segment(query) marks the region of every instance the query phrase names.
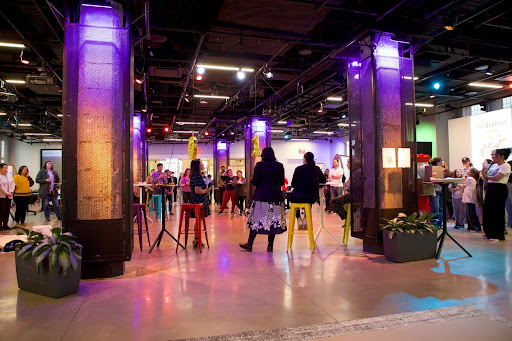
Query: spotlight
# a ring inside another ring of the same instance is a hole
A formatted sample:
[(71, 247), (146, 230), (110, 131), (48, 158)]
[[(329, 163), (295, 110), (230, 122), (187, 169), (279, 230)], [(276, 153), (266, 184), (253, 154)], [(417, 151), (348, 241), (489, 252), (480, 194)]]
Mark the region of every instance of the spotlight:
[(240, 69), (237, 73), (237, 77), (239, 80), (243, 80), (245, 77), (245, 72), (244, 72), (241, 70)]
[(494, 74), (494, 66), (490, 66), (486, 69), (485, 74), (491, 76)]
[(209, 132), (207, 131), (205, 131), (204, 134), (204, 136), (209, 136)]
[(235, 135), (235, 132), (231, 130), (230, 133), (230, 135), (233, 135), (231, 136)]
[(456, 13), (453, 10), (450, 14), (445, 16), (444, 19), (444, 23), (443, 25), (445, 29), (450, 31), (454, 30), (455, 26), (456, 26), (458, 17)]
[(435, 94), (431, 94), (430, 93), (429, 98), (432, 99), (436, 98), (436, 95)]
[(354, 77), (354, 79), (359, 79), (359, 74), (355, 74)]
[(30, 64), (30, 60), (23, 57), (23, 49), (20, 54), (20, 59), (21, 63), (25, 64), (26, 65)]
[(147, 127), (146, 129), (146, 133), (150, 134), (152, 132), (152, 128), (151, 127)]
[(322, 113), (323, 111), (323, 105), (324, 104), (320, 103), (320, 106), (317, 111), (318, 113)]
[(147, 106), (144, 106), (141, 110), (141, 111), (146, 113), (147, 111)]
[(512, 88), (512, 84), (511, 82), (508, 86), (511, 90)]
[(203, 67), (197, 67), (197, 73), (201, 75), (205, 73), (205, 68)]
[(200, 104), (208, 104), (208, 102), (204, 99), (200, 99)]
[(263, 72), (264, 76), (268, 79), (272, 79), (274, 76), (274, 75), (270, 69), (267, 70)]
[(437, 82), (433, 84), (433, 88), (436, 90), (439, 90), (441, 86), (442, 85), (438, 82)]
[(287, 141), (291, 138), (290, 135), (286, 134), (284, 136), (284, 140)]
[(186, 102), (190, 102), (191, 101), (191, 97), (187, 92), (184, 97), (184, 98)]
[(198, 75), (195, 77), (196, 81), (201, 81), (203, 78), (203, 76), (199, 74), (200, 75)]
[(346, 114), (342, 114), (341, 118), (344, 119), (348, 116)]
[(135, 81), (137, 84), (143, 84), (144, 81), (142, 77), (138, 76), (136, 76)]
[(164, 132), (167, 133), (171, 130), (170, 129), (169, 127), (164, 127)]

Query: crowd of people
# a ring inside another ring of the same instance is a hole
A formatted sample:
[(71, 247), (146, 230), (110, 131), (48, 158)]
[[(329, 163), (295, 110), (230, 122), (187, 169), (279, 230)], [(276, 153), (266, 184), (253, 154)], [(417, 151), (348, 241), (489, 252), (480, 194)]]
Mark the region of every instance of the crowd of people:
[[(444, 178), (462, 178), (464, 182), (457, 184), (453, 183), (449, 185), (450, 195), (446, 200), (447, 205), (448, 219), (453, 219), (455, 223), (455, 229), (463, 230), (467, 223), (467, 231), (484, 232), (483, 238), (490, 240), (504, 240), (507, 232), (507, 226), (512, 228), (512, 175), (511, 171), (512, 161), (507, 161), (511, 153), (511, 148), (502, 148), (491, 151), (491, 158), (484, 161), (480, 170), (473, 166), (470, 159), (466, 156), (462, 160), (462, 167), (450, 171), (447, 165), (439, 156), (430, 160), (429, 164), (433, 166), (439, 166), (443, 168)], [(429, 197), (430, 213), (437, 214), (433, 221), (440, 227), (442, 223), (441, 197), (442, 195), (440, 186), (436, 185), (435, 195)]]
[[(61, 220), (61, 216), (59, 196), (60, 179), (58, 173), (54, 170), (52, 161), (46, 161), (42, 169), (38, 172), (35, 180), (30, 176), (28, 166), (20, 166), (16, 175), (12, 176), (8, 173), (8, 165), (4, 163), (0, 163), (0, 214), (1, 224), (0, 228), (3, 230), (9, 230), (15, 226), (28, 227), (29, 225), (25, 222), (30, 203), (32, 198), (36, 198), (31, 188), (35, 183), (39, 184), (38, 194), (42, 204), (42, 208), (47, 222), (51, 220), (50, 201), (52, 205), (53, 210), (58, 220)], [(13, 226), (9, 226), (9, 219), (13, 200), (15, 205), (15, 213), (13, 218), (14, 222)]]

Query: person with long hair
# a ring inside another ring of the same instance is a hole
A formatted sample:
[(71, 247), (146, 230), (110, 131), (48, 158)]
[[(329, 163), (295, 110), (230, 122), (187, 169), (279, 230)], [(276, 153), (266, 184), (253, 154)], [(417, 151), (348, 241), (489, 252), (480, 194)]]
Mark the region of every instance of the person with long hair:
[(8, 173), (8, 165), (4, 163), (0, 163), (0, 220), (1, 218), (0, 224), (1, 224), (0, 228), (3, 230), (10, 230), (8, 223), (10, 210), (11, 206), (11, 202), (15, 188), (15, 184), (12, 178)]
[(36, 181), (40, 186), (39, 191), (40, 197), (42, 200), (42, 204), (46, 219), (46, 221), (50, 221), (50, 213), (49, 202), (52, 201), (54, 211), (58, 219), (61, 220), (61, 216), (60, 205), (58, 198), (58, 191), (60, 180), (59, 176), (55, 170), (53, 169), (53, 165), (52, 161), (46, 161), (43, 166), (43, 167), (38, 173), (36, 177)]
[(284, 183), (284, 168), (282, 164), (276, 160), (274, 152), (271, 147), (265, 147), (262, 151), (261, 156), (262, 160), (255, 165), (253, 176), (250, 184), (256, 187), (253, 198), (247, 221), (247, 226), (250, 230), (248, 241), (244, 244), (240, 244), (240, 247), (250, 252), (257, 234), (264, 234), (268, 235), (268, 241), (267, 252), (272, 252), (275, 236), (277, 234), (281, 234), (287, 230), (285, 214), (285, 209), (281, 189)]
[(14, 217), (15, 222), (21, 226), (25, 227), (30, 225), (25, 223), (26, 216), (28, 209), (30, 198), (32, 194), (30, 187), (35, 184), (33, 180), (29, 175), (29, 171), (27, 166), (21, 166), (18, 171), (18, 173), (12, 178), (15, 184), (14, 199), (16, 206), (15, 219)]
[(479, 219), (476, 211), (477, 197), (477, 183), (479, 179), (479, 172), (475, 167), (471, 167), (468, 172), (466, 177), (464, 180), (464, 184), (460, 184), (459, 186), (463, 191), (463, 198), (462, 200), (465, 206), (466, 215), (466, 219), (468, 226), (468, 231), (481, 231), (481, 227)]
[(189, 203), (190, 201), (191, 196), (190, 177), (190, 168), (187, 168), (181, 178), (180, 183), (180, 188), (182, 189), (183, 203)]
[(234, 215), (234, 211), (236, 206), (235, 197), (235, 188), (234, 184), (235, 176), (234, 178), (232, 169), (228, 169), (226, 172), (221, 175), (221, 179), (223, 180), (225, 184), (225, 188), (223, 201), (222, 205), (218, 214), (222, 214), (227, 205), (230, 200), (231, 202), (231, 214)]
[(330, 195), (331, 199), (341, 196), (343, 193), (343, 185), (342, 178), (343, 180), (344, 171), (340, 156), (337, 154), (333, 157), (332, 167), (329, 172), (330, 190)]
[(247, 191), (246, 178), (244, 178), (241, 170), (238, 170), (235, 177), (234, 182), (235, 190), (235, 194), (237, 205), (239, 209), (239, 214), (243, 216), (244, 210), (244, 205), (247, 195)]
[(484, 199), (483, 212), (483, 226), (485, 234), (484, 238), (491, 240), (505, 240), (504, 234), (505, 218), (505, 203), (508, 196), (508, 191), (507, 184), (509, 176), (511, 172), (511, 166), (506, 162), (511, 152), (510, 148), (497, 149), (491, 154), (493, 163), (486, 172), (482, 170), (482, 176), (487, 182), (487, 191)]
[[(191, 190), (190, 203), (195, 204), (203, 204), (205, 215), (206, 218), (211, 214), (208, 196), (211, 190), (211, 187), (208, 187), (203, 178), (201, 173), (204, 169), (204, 165), (199, 159), (191, 160), (190, 171), (190, 186)], [(196, 248), (198, 244), (197, 237), (193, 240), (193, 246)], [(201, 232), (197, 230), (197, 222), (195, 226), (196, 234)], [(196, 214), (192, 211), (192, 218)], [(197, 221), (201, 217), (195, 217)]]
[[(463, 196), (463, 190), (458, 186), (456, 184), (450, 183), (448, 187), (451, 194), (453, 208), (454, 212), (455, 222), (455, 229), (464, 229), (465, 210), (463, 200), (462, 202)], [(453, 173), (452, 178), (462, 178), (463, 174), (461, 169), (456, 169)]]
[[(319, 183), (325, 183), (325, 177), (321, 170), (315, 163), (314, 158), (314, 154), (310, 152), (304, 153), (303, 161), (303, 165), (297, 167), (294, 172), (291, 184), (293, 190), (290, 196), (290, 201), (293, 203), (306, 203), (313, 204), (319, 200)], [(306, 221), (301, 217), (299, 209), (295, 212), (297, 219), (298, 228), (301, 229), (307, 230)], [(291, 225), (290, 228), (294, 228)]]
[(469, 157), (463, 157), (462, 160), (462, 166), (463, 164), (462, 173), (462, 177), (464, 178), (467, 176), (470, 169), (473, 165), (470, 160)]

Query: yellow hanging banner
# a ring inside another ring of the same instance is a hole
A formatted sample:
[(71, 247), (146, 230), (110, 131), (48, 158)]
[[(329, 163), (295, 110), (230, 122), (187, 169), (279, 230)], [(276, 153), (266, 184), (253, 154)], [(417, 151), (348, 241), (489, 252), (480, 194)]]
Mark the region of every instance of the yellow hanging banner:
[(196, 137), (195, 136), (191, 136), (189, 139), (188, 146), (188, 154), (190, 159), (196, 159), (197, 155), (198, 145), (198, 141)]

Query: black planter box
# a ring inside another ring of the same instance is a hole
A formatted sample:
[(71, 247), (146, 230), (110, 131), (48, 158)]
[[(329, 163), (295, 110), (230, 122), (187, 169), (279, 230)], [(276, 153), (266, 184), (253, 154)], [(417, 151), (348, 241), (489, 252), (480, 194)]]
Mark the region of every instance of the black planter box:
[(385, 229), (383, 232), (384, 250), (386, 259), (390, 261), (400, 263), (435, 258), (437, 243), (437, 232), (436, 230), (432, 233), (426, 230), (421, 234), (417, 232), (413, 234), (398, 232), (394, 234), (392, 239), (389, 238), (389, 232)]
[(53, 271), (49, 270), (48, 260), (43, 261), (40, 265), (38, 274), (34, 258), (23, 260), (21, 256), (16, 255), (15, 259), (16, 265), (16, 270), (18, 285), (20, 289), (41, 295), (54, 298), (58, 298), (72, 294), (77, 293), (79, 289), (80, 276), (81, 272), (81, 260), (78, 260), (78, 270), (68, 269), (66, 275), (62, 275), (62, 268), (58, 262)]

